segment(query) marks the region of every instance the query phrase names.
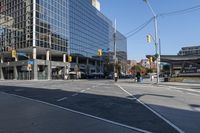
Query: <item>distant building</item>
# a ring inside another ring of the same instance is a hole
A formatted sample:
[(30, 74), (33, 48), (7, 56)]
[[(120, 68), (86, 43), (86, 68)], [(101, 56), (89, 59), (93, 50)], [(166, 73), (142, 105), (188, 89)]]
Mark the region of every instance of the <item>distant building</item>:
[(136, 65), (137, 65), (137, 61), (135, 60), (128, 60), (127, 63), (127, 72), (125, 73), (130, 74), (132, 74), (132, 72), (131, 68)]
[(165, 62), (170, 64), (171, 68), (170, 69), (170, 73), (171, 75), (182, 76), (200, 76), (200, 46), (193, 46), (189, 47), (185, 47), (181, 48), (181, 49), (177, 55), (161, 55), (161, 62)]
[(200, 55), (200, 46), (193, 46), (189, 47), (185, 47), (181, 48), (181, 49), (178, 54), (178, 55), (182, 56), (195, 55)]
[(150, 68), (150, 64), (148, 59), (142, 59), (140, 62), (141, 65), (146, 68)]
[(155, 69), (156, 67), (156, 65), (154, 61), (151, 65), (148, 59), (143, 59), (140, 61), (140, 65), (141, 65), (146, 68), (150, 68)]

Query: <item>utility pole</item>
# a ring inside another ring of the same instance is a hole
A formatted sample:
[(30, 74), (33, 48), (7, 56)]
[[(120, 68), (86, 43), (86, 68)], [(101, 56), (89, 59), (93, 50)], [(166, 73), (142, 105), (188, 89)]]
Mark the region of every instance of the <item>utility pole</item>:
[(159, 51), (159, 41), (158, 37), (159, 39), (158, 34), (158, 29), (157, 18), (157, 14), (155, 13), (148, 0), (144, 0), (145, 4), (146, 2), (151, 11), (154, 17), (154, 21), (155, 35), (155, 43), (156, 57), (156, 61), (157, 65), (156, 63), (157, 69), (157, 84), (159, 84), (159, 80), (160, 70), (160, 64), (159, 66), (160, 60), (160, 55), (158, 51)]
[(116, 58), (117, 60), (116, 49), (116, 19), (115, 19), (114, 32), (113, 36), (114, 46), (114, 72), (116, 72), (116, 65), (117, 61)]
[(116, 50), (117, 52), (116, 45), (116, 31), (117, 33), (116, 28), (116, 20), (115, 18), (114, 32), (113, 36), (114, 46), (114, 79), (116, 83), (118, 78), (117, 65), (117, 57)]

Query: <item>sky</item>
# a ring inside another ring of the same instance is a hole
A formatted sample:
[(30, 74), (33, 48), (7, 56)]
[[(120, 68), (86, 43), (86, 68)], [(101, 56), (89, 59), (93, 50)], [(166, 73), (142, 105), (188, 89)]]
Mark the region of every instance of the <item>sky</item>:
[[(163, 16), (158, 18), (158, 33), (161, 43), (161, 55), (175, 55), (179, 52), (182, 47), (191, 46), (195, 46), (200, 45), (200, 7), (199, 9), (191, 12), (187, 12), (187, 13), (168, 16)], [(147, 21), (153, 16), (151, 11), (143, 0), (99, 0), (101, 4), (101, 12), (111, 20), (114, 21), (116, 17), (117, 23), (117, 30), (118, 30), (125, 35)], [(132, 36), (127, 39), (128, 59), (132, 60), (136, 60), (138, 61), (145, 58), (147, 57), (144, 55), (155, 54), (155, 45), (153, 41), (149, 44), (147, 43), (147, 39), (146, 37), (149, 33), (155, 36), (154, 24), (153, 21), (142, 30), (136, 34)], [(184, 9), (200, 5), (200, 0), (149, 0), (149, 2), (156, 13), (157, 14), (170, 12)]]

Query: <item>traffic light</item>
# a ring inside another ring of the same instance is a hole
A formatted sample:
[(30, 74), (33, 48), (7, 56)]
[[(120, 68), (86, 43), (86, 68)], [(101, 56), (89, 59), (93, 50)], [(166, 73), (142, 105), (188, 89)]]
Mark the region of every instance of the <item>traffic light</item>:
[(11, 52), (12, 56), (12, 58), (16, 58), (17, 55), (16, 50), (12, 50)]
[(151, 42), (151, 35), (147, 35), (147, 41), (149, 45)]
[(153, 62), (153, 57), (151, 57), (153, 56), (149, 57), (149, 63), (152, 64)]
[(102, 49), (98, 49), (98, 56), (102, 56)]
[(68, 62), (72, 62), (72, 56), (68, 56)]

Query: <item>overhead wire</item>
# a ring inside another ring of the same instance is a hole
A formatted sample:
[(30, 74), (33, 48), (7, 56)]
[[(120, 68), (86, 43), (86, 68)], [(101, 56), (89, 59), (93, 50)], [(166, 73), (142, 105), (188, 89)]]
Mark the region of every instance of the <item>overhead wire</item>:
[[(200, 5), (198, 5), (188, 8), (180, 10), (178, 10), (170, 12), (162, 13), (157, 15), (157, 17), (162, 17), (175, 15), (179, 15), (188, 13), (193, 12), (197, 10), (200, 10)], [(131, 37), (139, 32), (143, 29), (150, 23), (151, 23), (154, 18), (153, 16), (152, 18), (151, 18), (147, 21), (139, 26), (133, 30), (125, 34), (125, 38), (119, 38), (115, 40), (117, 41), (124, 40)], [(114, 41), (112, 40), (114, 39), (110, 40), (110, 42)]]
[[(125, 34), (125, 38), (117, 38), (116, 41), (123, 40), (124, 40), (131, 37), (132, 36), (136, 34), (143, 29), (149, 24), (151, 23), (154, 18), (153, 16), (152, 18), (151, 18), (147, 21), (142, 24), (133, 30)], [(112, 39), (111, 41), (113, 41)]]
[(196, 10), (200, 10), (200, 5), (198, 5), (188, 8), (180, 10), (178, 10), (170, 12), (158, 14), (158, 17), (163, 16), (167, 16), (178, 15), (185, 14), (196, 11)]

